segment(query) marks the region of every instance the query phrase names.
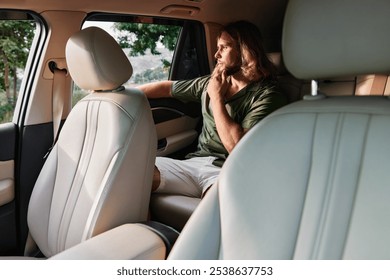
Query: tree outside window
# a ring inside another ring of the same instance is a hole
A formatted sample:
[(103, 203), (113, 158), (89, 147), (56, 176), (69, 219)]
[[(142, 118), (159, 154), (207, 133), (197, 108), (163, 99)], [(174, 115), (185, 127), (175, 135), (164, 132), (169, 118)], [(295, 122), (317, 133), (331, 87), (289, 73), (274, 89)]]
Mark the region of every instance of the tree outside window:
[(23, 73), (30, 49), (35, 33), (35, 22), (26, 20), (0, 20), (0, 123), (3, 123), (11, 121), (13, 114)]

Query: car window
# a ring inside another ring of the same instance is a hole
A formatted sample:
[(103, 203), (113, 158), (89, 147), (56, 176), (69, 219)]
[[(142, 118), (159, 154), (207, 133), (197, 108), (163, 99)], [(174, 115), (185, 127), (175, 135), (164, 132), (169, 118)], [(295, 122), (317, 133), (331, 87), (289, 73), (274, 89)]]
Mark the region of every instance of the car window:
[[(123, 49), (131, 62), (133, 67), (133, 74), (131, 79), (124, 85), (130, 87), (156, 81), (168, 80), (169, 79), (176, 45), (182, 29), (182, 23), (175, 21), (160, 20), (149, 17), (119, 17), (117, 22), (114, 17), (105, 17), (101, 15), (99, 16), (93, 16), (84, 23), (82, 28), (86, 28), (92, 26), (96, 26), (103, 29), (113, 36)], [(73, 92), (72, 106), (74, 106), (80, 99), (84, 97), (87, 93), (75, 86)]]
[[(27, 60), (29, 55), (34, 37), (36, 34), (36, 20), (32, 17), (25, 13), (0, 11), (0, 97), (0, 124), (3, 123), (11, 122), (13, 118), (15, 108), (21, 87), (22, 81), (24, 77)], [(14, 15), (16, 19), (11, 19)]]

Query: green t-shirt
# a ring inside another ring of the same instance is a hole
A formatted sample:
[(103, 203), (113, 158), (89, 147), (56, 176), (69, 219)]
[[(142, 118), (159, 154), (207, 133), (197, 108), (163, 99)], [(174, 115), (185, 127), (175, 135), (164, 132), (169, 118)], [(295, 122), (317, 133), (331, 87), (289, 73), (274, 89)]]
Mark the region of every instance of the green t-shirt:
[[(274, 80), (268, 79), (264, 80), (250, 84), (228, 99), (225, 103), (226, 108), (231, 118), (245, 129), (249, 129), (270, 113), (288, 103), (285, 95), (280, 92)], [(218, 158), (213, 164), (221, 167), (228, 156), (228, 152), (223, 145), (217, 132), (216, 126), (210, 104), (210, 99), (207, 93), (207, 87), (210, 77), (209, 75), (191, 80), (173, 82), (172, 91), (172, 96), (182, 101), (195, 101), (201, 103), (203, 120), (203, 127), (199, 138), (197, 151), (188, 155), (186, 158), (208, 156), (213, 156)]]

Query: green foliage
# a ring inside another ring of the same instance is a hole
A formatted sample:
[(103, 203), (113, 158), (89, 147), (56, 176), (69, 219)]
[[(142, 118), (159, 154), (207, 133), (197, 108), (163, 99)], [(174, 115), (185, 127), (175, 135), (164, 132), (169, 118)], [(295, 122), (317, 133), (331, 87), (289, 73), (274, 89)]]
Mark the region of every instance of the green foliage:
[(0, 123), (3, 123), (11, 121), (12, 115), (14, 108), (11, 104), (8, 103), (3, 105), (0, 104)]
[(11, 120), (17, 96), (18, 79), (17, 74), (18, 69), (24, 69), (28, 56), (31, 44), (35, 34), (35, 22), (30, 20), (0, 20), (0, 123)]
[(166, 80), (168, 77), (169, 71), (166, 67), (161, 66), (154, 69), (148, 69), (140, 73), (136, 74), (133, 78), (133, 82), (136, 84), (143, 84), (155, 81)]
[(160, 54), (157, 49), (158, 42), (165, 46), (168, 50), (173, 51), (181, 28), (180, 26), (162, 25), (156, 24), (134, 23), (125, 23), (121, 22), (119, 23), (115, 23), (114, 27), (120, 32), (120, 36), (118, 36), (119, 43), (122, 48), (130, 48), (130, 55), (132, 56), (145, 55), (145, 52), (149, 49), (152, 54), (156, 55)]
[(76, 85), (74, 85), (73, 93), (72, 98), (72, 108), (82, 99), (86, 96), (88, 95), (88, 93), (81, 89)]
[[(10, 69), (12, 71), (19, 68), (24, 68), (34, 36), (35, 32), (35, 21), (19, 20), (15, 21), (9, 20), (0, 20), (0, 53), (2, 57), (0, 61), (2, 65), (1, 69), (4, 69), (4, 58), (9, 63)], [(12, 76), (15, 73), (11, 72)]]

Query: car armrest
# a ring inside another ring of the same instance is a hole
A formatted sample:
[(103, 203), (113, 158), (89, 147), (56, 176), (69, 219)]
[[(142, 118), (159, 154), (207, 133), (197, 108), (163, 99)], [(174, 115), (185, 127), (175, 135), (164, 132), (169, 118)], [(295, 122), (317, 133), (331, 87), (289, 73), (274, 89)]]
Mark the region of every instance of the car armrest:
[(160, 237), (160, 236), (146, 226), (141, 224), (125, 224), (96, 236), (66, 250), (50, 258), (52, 260), (125, 260), (129, 259), (138, 260), (163, 260), (166, 256), (166, 247), (164, 242)]

